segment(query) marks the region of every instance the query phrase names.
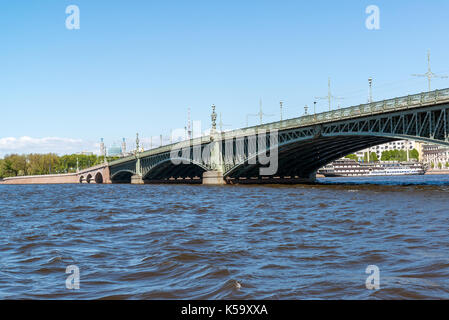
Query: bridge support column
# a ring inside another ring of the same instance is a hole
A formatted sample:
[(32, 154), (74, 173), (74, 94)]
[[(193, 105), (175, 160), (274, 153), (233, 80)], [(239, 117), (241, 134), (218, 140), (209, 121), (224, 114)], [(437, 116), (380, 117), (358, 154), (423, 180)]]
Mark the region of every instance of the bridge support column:
[(206, 171), (203, 173), (203, 177), (202, 184), (207, 185), (221, 185), (226, 184), (225, 180), (223, 178), (223, 173), (219, 171)]
[(304, 183), (316, 183), (316, 181), (317, 171), (312, 172), (309, 176), (309, 177), (304, 179)]
[(144, 184), (144, 181), (141, 175), (135, 175), (131, 176), (131, 184)]
[[(144, 184), (143, 177), (142, 178), (140, 159), (138, 152), (136, 155), (136, 174), (132, 176), (131, 177), (131, 184)], [(138, 139), (136, 142), (137, 145), (138, 146)], [(138, 151), (138, 147), (137, 146), (137, 148)]]
[(202, 184), (207, 185), (221, 185), (226, 184), (223, 178), (223, 158), (222, 151), (220, 147), (221, 139), (221, 133), (216, 132), (215, 128), (214, 119), (212, 119), (213, 125), (211, 132), (211, 137), (210, 162), (212, 170), (210, 171), (205, 171), (203, 174), (203, 180)]

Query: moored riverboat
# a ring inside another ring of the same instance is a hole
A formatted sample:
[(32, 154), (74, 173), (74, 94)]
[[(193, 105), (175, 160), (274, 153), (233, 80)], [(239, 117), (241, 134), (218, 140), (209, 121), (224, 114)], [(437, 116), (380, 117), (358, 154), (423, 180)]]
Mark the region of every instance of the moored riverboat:
[(359, 176), (363, 177), (370, 176), (385, 176), (408, 175), (424, 175), (426, 171), (424, 165), (418, 162), (378, 162), (372, 163), (364, 162), (360, 162), (350, 159), (341, 159), (333, 162), (318, 170), (318, 174), (322, 174), (326, 177), (354, 177)]

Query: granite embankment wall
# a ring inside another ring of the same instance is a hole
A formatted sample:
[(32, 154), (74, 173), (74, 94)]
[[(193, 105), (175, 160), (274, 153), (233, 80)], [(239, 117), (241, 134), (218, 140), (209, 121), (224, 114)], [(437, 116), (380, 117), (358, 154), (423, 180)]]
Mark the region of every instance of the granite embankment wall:
[(70, 174), (59, 174), (51, 175), (29, 176), (21, 176), (17, 177), (5, 178), (0, 182), (0, 184), (60, 184), (79, 183), (79, 179), (76, 173)]
[(76, 173), (58, 174), (45, 175), (29, 176), (22, 176), (6, 178), (0, 180), (0, 184), (63, 184), (86, 183), (111, 183), (109, 167), (105, 164), (99, 165), (82, 170)]
[(425, 172), (427, 173), (425, 174), (430, 175), (436, 175), (449, 174), (449, 170), (429, 170)]

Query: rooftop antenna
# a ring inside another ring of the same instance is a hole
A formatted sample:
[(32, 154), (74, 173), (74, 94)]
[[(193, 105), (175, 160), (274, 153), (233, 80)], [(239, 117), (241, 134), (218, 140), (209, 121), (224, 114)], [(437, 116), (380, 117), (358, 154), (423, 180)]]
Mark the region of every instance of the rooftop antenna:
[(430, 93), (431, 89), (431, 82), (432, 78), (448, 78), (448, 76), (444, 75), (438, 75), (434, 73), (431, 71), (430, 54), (430, 50), (428, 50), (427, 58), (428, 62), (428, 71), (424, 74), (412, 74), (412, 76), (421, 77), (427, 77), (428, 81), (428, 90)]
[(329, 110), (330, 112), (331, 110), (331, 106), (333, 98), (335, 100), (341, 100), (345, 98), (333, 96), (331, 93), (331, 79), (329, 76), (328, 81), (328, 95), (325, 97), (315, 97), (315, 99), (323, 99), (328, 100)]

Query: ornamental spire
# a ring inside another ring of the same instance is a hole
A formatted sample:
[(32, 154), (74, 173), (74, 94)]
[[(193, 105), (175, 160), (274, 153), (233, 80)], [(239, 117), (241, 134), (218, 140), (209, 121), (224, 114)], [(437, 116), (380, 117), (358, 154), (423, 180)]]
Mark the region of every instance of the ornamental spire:
[(215, 131), (216, 129), (216, 123), (217, 115), (215, 111), (215, 105), (212, 105), (212, 112), (211, 116), (212, 124), (212, 130)]

